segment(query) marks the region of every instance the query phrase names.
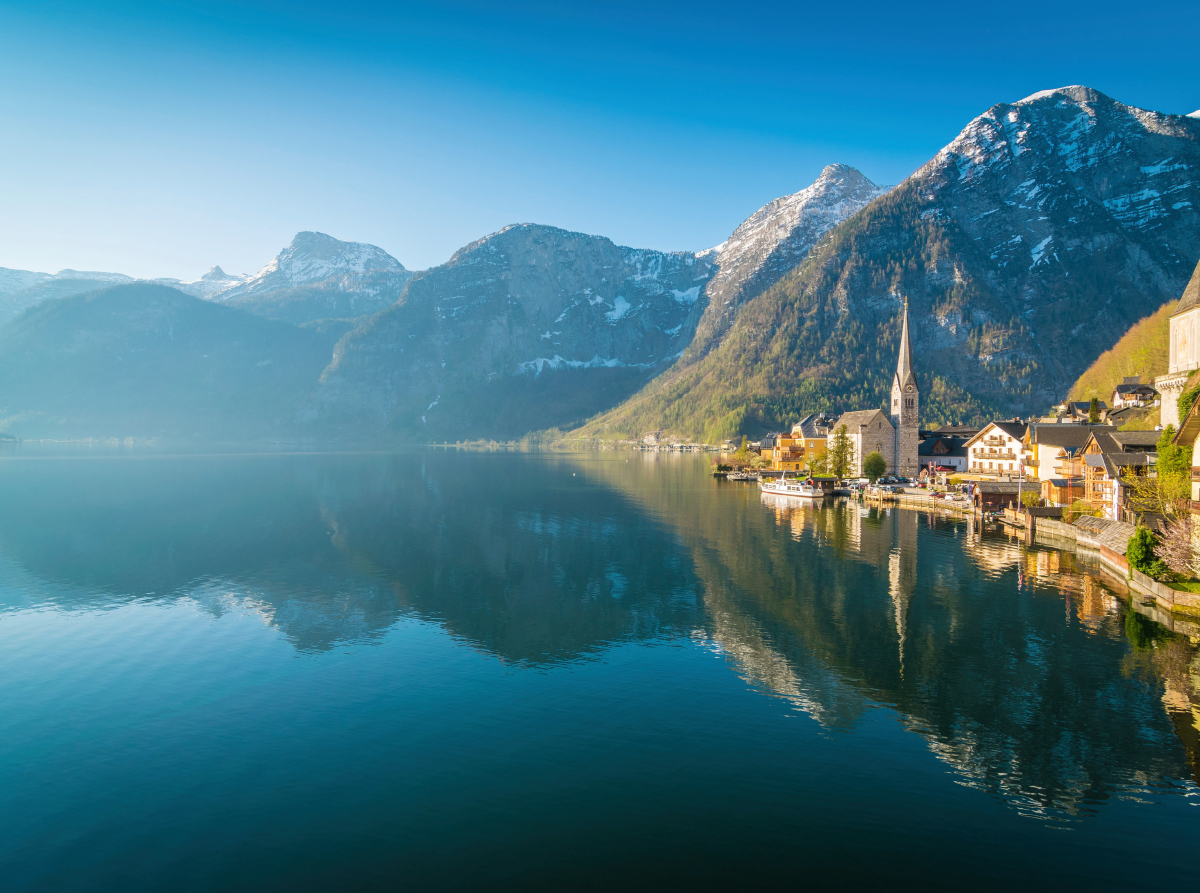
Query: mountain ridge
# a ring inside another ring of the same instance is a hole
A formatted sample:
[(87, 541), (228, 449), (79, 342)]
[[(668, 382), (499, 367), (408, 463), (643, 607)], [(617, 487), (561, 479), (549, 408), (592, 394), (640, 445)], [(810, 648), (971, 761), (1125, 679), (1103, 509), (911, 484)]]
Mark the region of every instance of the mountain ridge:
[(743, 308), (722, 343), (693, 366), (680, 362), (624, 405), (589, 421), (580, 431), (591, 436), (632, 436), (656, 428), (710, 440), (782, 426), (803, 412), (883, 406), (894, 360), (898, 310), (907, 295), (913, 311), (913, 336), (924, 421), (980, 421), (989, 416), (1040, 411), (1062, 397), (1085, 368), (1138, 320), (1177, 296), (1200, 253), (1200, 121), (1128, 107), (1090, 88), (1068, 88), (1038, 93), (1019, 103), (998, 103), (976, 118), (912, 177), (829, 232), (805, 262)]

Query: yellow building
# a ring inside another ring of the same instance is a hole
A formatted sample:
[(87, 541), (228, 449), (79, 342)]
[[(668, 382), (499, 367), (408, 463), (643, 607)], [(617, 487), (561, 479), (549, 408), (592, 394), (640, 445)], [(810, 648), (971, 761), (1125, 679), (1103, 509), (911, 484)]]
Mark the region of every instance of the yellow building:
[(811, 414), (794, 425), (789, 433), (772, 435), (763, 439), (760, 455), (765, 460), (769, 461), (773, 470), (791, 472), (809, 472), (811, 462), (826, 451), (828, 437), (834, 421), (832, 417), (819, 414)]

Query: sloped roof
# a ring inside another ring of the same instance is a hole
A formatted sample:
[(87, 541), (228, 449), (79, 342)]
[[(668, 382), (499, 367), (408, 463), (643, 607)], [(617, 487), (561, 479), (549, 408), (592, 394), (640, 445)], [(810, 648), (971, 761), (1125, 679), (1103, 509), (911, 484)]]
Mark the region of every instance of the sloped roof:
[(1174, 438), (1175, 445), (1192, 446), (1200, 435), (1200, 400), (1195, 400), (1188, 413), (1182, 422)]
[(1094, 431), (1108, 431), (1114, 430), (1109, 426), (1088, 426), (1076, 424), (1050, 424), (1038, 425), (1030, 426), (1031, 438), (1031, 443), (1047, 446), (1068, 447), (1082, 447)]
[(855, 428), (869, 424), (874, 420), (876, 415), (882, 416), (889, 426), (893, 427), (889, 416), (879, 409), (846, 412), (838, 418), (835, 424), (834, 429), (844, 424), (849, 431)]
[(1034, 492), (1040, 492), (1040, 481), (1014, 482), (1004, 482), (976, 481), (975, 486), (976, 492), (988, 494), (1016, 494), (1022, 490)]
[(818, 430), (831, 428), (836, 425), (837, 418), (823, 413), (814, 413), (805, 417), (793, 426), (792, 431), (793, 435), (799, 431), (801, 437), (813, 439), (824, 438), (828, 435), (825, 430)]
[(1119, 395), (1125, 395), (1137, 393), (1157, 394), (1158, 393), (1152, 386), (1145, 384), (1120, 384), (1115, 389), (1115, 393)]
[[(946, 436), (945, 437), (931, 436), (922, 441), (918, 445), (918, 456), (934, 456), (940, 458), (965, 458), (967, 454), (966, 446), (967, 438)], [(945, 444), (947, 452), (935, 452), (939, 444)]]
[(1192, 309), (1200, 304), (1200, 263), (1198, 263), (1185, 289), (1178, 305), (1172, 315), (1172, 317)]
[(1114, 441), (1120, 444), (1126, 449), (1132, 446), (1156, 446), (1161, 435), (1160, 431), (1115, 431), (1110, 435)]

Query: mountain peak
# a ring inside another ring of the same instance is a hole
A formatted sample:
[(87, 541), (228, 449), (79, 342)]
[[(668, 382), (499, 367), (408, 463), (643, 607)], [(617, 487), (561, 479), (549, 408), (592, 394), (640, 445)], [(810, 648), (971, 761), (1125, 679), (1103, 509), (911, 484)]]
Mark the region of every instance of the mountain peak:
[(290, 244), (269, 263), (243, 283), (221, 292), (216, 299), (222, 301), (241, 296), (303, 286), (338, 278), (349, 277), (355, 281), (368, 274), (386, 274), (409, 275), (401, 263), (377, 246), (364, 243), (345, 242), (323, 233), (311, 231), (303, 231), (296, 234)]
[(1058, 95), (1064, 96), (1076, 102), (1112, 101), (1110, 97), (1092, 88), (1081, 85), (1071, 85), (1063, 87), (1039, 91), (1020, 100), (1012, 105), (1021, 105), (1035, 102)]
[(229, 275), (219, 266), (214, 266), (200, 278), (205, 281), (216, 281), (231, 280), (235, 278)]

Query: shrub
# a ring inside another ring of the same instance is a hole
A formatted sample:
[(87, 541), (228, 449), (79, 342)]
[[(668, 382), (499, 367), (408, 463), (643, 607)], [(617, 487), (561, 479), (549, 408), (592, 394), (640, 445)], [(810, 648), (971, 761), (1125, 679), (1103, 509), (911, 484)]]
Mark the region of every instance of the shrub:
[(1131, 567), (1157, 580), (1166, 581), (1173, 579), (1175, 575), (1167, 565), (1154, 553), (1158, 543), (1158, 536), (1148, 528), (1139, 526), (1128, 542), (1126, 556)]

